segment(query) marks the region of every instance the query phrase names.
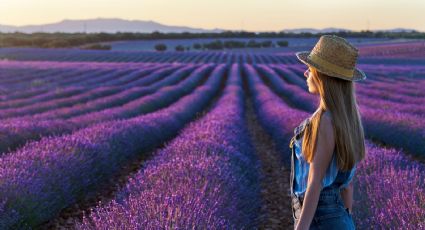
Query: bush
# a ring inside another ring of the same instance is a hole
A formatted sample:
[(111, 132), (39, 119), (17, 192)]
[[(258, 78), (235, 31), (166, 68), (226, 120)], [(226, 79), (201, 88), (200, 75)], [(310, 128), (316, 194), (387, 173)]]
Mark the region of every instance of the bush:
[(111, 48), (111, 46), (109, 45), (104, 45), (97, 43), (95, 44), (87, 45), (82, 47), (82, 49), (100, 50), (110, 50)]
[(185, 47), (181, 45), (177, 45), (175, 48), (176, 51), (184, 51), (185, 49)]
[(261, 42), (261, 46), (264, 47), (272, 47), (272, 41), (269, 40)]
[(154, 48), (156, 49), (154, 50), (160, 51), (164, 51), (168, 48), (167, 47), (165, 44), (161, 43), (160, 44), (156, 44)]
[(220, 40), (216, 40), (214, 41), (213, 41), (209, 43), (205, 43), (203, 44), (203, 48), (215, 50), (218, 50), (223, 49), (224, 45), (223, 47), (223, 42)]
[(280, 40), (282, 41), (278, 41), (276, 42), (279, 47), (287, 47), (288, 45), (288, 41), (284, 40)]
[(194, 49), (198, 50), (202, 48), (202, 45), (198, 43), (194, 43), (193, 46)]
[(31, 43), (30, 39), (22, 38), (8, 37), (6, 37), (1, 40), (3, 40), (2, 43), (7, 44), (4, 46), (29, 46)]
[(252, 48), (259, 48), (261, 47), (261, 43), (256, 42), (256, 41), (251, 39), (251, 40), (248, 41), (247, 47)]
[(224, 47), (227, 48), (231, 48), (229, 49), (236, 48), (244, 48), (246, 47), (246, 43), (242, 41), (235, 41), (231, 40), (229, 41), (225, 41), (224, 43)]
[(61, 39), (56, 39), (54, 40), (53, 40), (49, 42), (43, 44), (42, 47), (47, 48), (59, 48), (70, 47), (71, 45), (67, 40)]

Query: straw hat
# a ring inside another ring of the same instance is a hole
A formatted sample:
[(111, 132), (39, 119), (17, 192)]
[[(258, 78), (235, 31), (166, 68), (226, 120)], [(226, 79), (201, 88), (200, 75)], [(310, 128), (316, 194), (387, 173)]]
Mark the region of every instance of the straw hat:
[(330, 76), (351, 81), (357, 81), (366, 79), (366, 74), (355, 66), (358, 55), (358, 49), (356, 48), (345, 39), (334, 35), (322, 35), (311, 52), (307, 51), (297, 52), (296, 55), (298, 59), (307, 65), (316, 68), (318, 71)]

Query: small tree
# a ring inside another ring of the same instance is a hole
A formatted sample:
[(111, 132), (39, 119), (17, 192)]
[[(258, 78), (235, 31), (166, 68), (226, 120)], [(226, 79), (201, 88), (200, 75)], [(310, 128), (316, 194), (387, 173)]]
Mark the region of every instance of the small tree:
[(261, 43), (258, 43), (254, 40), (252, 39), (248, 41), (247, 47), (252, 48), (259, 48), (261, 47)]
[(272, 41), (269, 40), (261, 42), (261, 46), (264, 47), (272, 47)]
[(198, 43), (194, 43), (193, 46), (194, 49), (198, 50), (202, 48), (201, 44)]
[(220, 50), (218, 49), (223, 49), (223, 42), (220, 40), (216, 39), (216, 40), (209, 43), (209, 49)]
[(246, 45), (245, 42), (241, 41), (232, 40), (228, 40), (224, 42), (224, 47), (229, 49), (236, 48), (245, 48)]
[(282, 41), (278, 41), (276, 42), (279, 47), (287, 47), (288, 45), (288, 41), (284, 40), (280, 40)]
[(70, 45), (68, 41), (66, 40), (55, 39), (53, 40), (52, 40), (48, 42), (43, 44), (43, 47), (48, 48), (58, 48), (69, 47)]
[(184, 51), (185, 49), (186, 48), (182, 45), (177, 45), (175, 48), (176, 51)]
[(223, 49), (223, 42), (220, 40), (217, 39), (208, 43), (203, 43), (203, 48), (211, 50), (218, 50)]
[(161, 43), (160, 44), (156, 44), (155, 46), (155, 50), (160, 51), (164, 51), (168, 48), (167, 47), (165, 44)]
[(97, 43), (96, 44), (92, 44), (86, 45), (80, 48), (82, 49), (86, 49), (101, 50), (111, 50), (111, 46), (109, 45), (105, 45)]

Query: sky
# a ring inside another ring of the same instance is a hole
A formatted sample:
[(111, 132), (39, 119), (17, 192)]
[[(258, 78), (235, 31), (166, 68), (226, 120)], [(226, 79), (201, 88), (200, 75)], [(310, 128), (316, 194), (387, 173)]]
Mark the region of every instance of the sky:
[(304, 28), (315, 28), (320, 29), (328, 27), (334, 27), (355, 30), (405, 28), (414, 29), (425, 32), (425, 0), (320, 0), (186, 0), (0, 0), (0, 25), (33, 25), (58, 22), (65, 19), (120, 18), (130, 20), (151, 20), (162, 24), (174, 26), (186, 26), (197, 28), (212, 29), (216, 28), (232, 30), (261, 31), (279, 31), (283, 29)]

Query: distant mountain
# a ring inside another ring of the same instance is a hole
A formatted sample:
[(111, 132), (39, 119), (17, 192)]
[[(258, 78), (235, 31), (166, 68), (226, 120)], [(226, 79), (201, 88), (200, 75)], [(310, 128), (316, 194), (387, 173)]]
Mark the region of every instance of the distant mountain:
[(373, 30), (376, 32), (380, 31), (385, 32), (418, 32), (418, 31), (414, 29), (399, 28), (395, 28), (393, 29), (377, 30)]
[(172, 32), (180, 33), (181, 32), (202, 33), (207, 32), (218, 33), (224, 31), (220, 29), (213, 29), (211, 30), (198, 28), (194, 28), (182, 26), (170, 26), (161, 24), (153, 21), (133, 20), (128, 20), (112, 18), (96, 18), (98, 19), (78, 20), (65, 20), (55, 23), (39, 25), (16, 26), (0, 25), (0, 32), (13, 32), (17, 31), (27, 33), (42, 32), (46, 32), (50, 33), (59, 32), (73, 33), (80, 32), (94, 33), (103, 32), (109, 33), (124, 32), (131, 32), (150, 33), (156, 31), (167, 33)]
[(351, 31), (351, 30), (340, 28), (336, 28), (331, 27), (322, 29), (306, 28), (302, 28), (290, 29), (286, 29), (282, 30), (282, 32), (291, 33), (310, 33), (314, 34), (321, 33), (332, 33), (340, 31)]
[[(224, 29), (209, 29), (195, 28), (184, 26), (173, 26), (161, 24), (157, 22), (149, 20), (148, 21), (138, 20), (127, 20), (115, 18), (95, 18), (97, 19), (77, 20), (65, 20), (55, 23), (36, 25), (16, 26), (4, 25), (0, 25), (0, 32), (13, 32), (17, 31), (27, 33), (42, 32), (46, 32), (50, 33), (59, 32), (75, 33), (80, 32), (93, 33), (104, 32), (108, 33), (125, 32), (131, 32), (150, 33), (155, 31), (159, 31), (165, 33), (175, 32), (176, 33), (186, 32), (197, 33), (219, 33), (225, 31)], [(281, 31), (285, 32), (300, 33), (307, 32), (315, 34), (318, 33), (332, 33), (340, 31), (353, 31), (348, 29), (330, 27), (321, 29), (307, 28), (285, 29)], [(404, 32), (415, 31), (411, 29), (397, 28), (392, 29), (382, 30), (375, 30), (373, 31), (395, 32), (406, 31)]]
[[(314, 34), (321, 33), (332, 33), (340, 31), (353, 32), (354, 30), (345, 29), (341, 28), (336, 28), (331, 27), (322, 29), (306, 28), (287, 29), (281, 30), (284, 32), (291, 33), (310, 33)], [(376, 32), (418, 32), (418, 31), (413, 29), (399, 28), (395, 28), (393, 29), (373, 30), (371, 31)]]

